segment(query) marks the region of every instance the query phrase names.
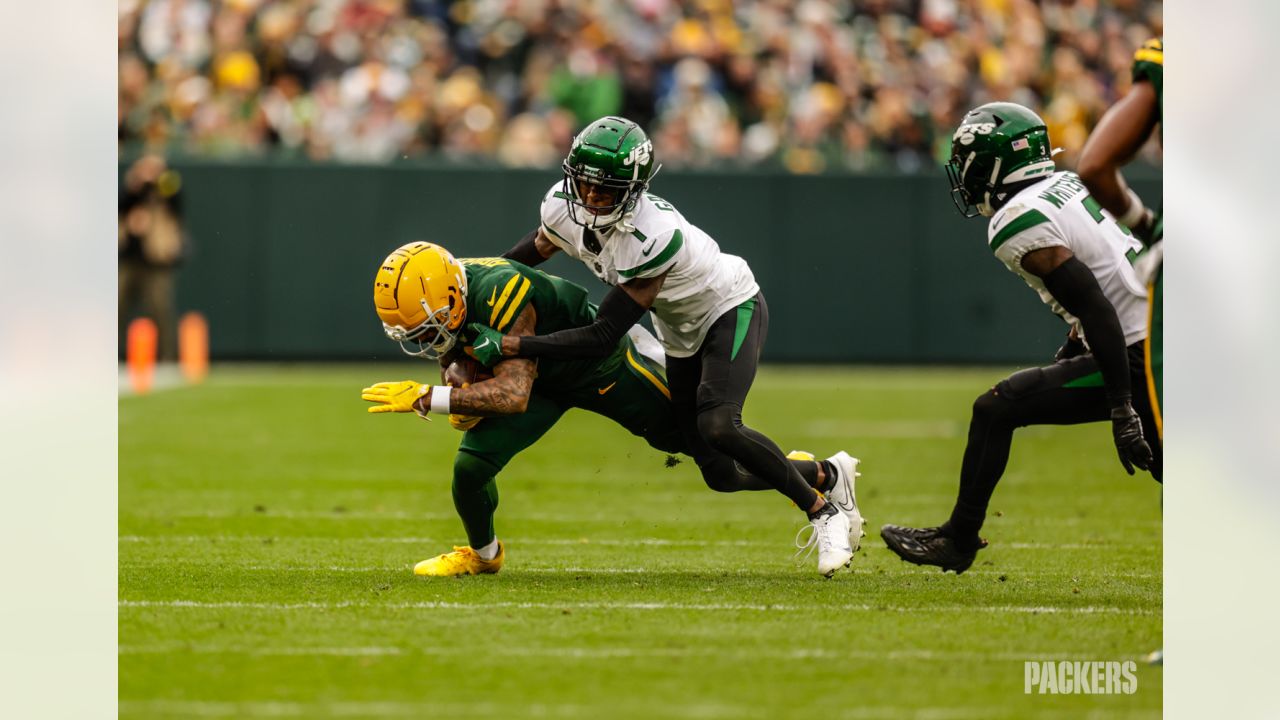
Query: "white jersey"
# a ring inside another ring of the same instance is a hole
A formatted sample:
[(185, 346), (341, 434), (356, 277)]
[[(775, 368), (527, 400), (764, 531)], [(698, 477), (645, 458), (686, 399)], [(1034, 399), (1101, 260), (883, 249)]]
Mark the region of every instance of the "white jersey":
[(760, 290), (749, 267), (741, 257), (722, 253), (714, 239), (685, 219), (671, 204), (649, 193), (640, 198), (625, 230), (619, 225), (592, 231), (598, 244), (584, 241), (586, 229), (572, 221), (561, 183), (554, 184), (541, 203), (541, 229), (548, 239), (563, 251), (584, 263), (594, 275), (613, 287), (637, 278), (649, 278), (668, 273), (653, 305), (655, 330), (665, 352), (672, 357), (689, 357), (698, 351), (711, 325), (725, 313), (754, 296)]
[(1146, 291), (1132, 265), (1143, 246), (1091, 197), (1077, 175), (1070, 172), (1058, 172), (1019, 192), (991, 217), (987, 239), (991, 250), (1010, 270), (1020, 275), (1051, 309), (1084, 335), (1077, 318), (1068, 313), (1046, 289), (1042, 280), (1022, 268), (1021, 261), (1028, 252), (1052, 246), (1064, 246), (1092, 272), (1105, 296), (1115, 308), (1127, 346), (1146, 338)]

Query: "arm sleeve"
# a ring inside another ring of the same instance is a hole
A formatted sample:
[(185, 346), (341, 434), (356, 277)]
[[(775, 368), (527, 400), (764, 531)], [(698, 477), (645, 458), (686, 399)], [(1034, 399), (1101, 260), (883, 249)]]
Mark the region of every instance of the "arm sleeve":
[(527, 234), (514, 246), (504, 253), (501, 257), (521, 263), (529, 267), (534, 267), (546, 260), (538, 250), (536, 246), (536, 240), (539, 234), (539, 228), (536, 228)]
[(1110, 406), (1114, 407), (1131, 400), (1131, 383), (1124, 334), (1114, 307), (1106, 298), (1092, 273), (1087, 266), (1075, 257), (1071, 257), (1042, 278), (1046, 288), (1062, 306), (1079, 320), (1100, 369)]
[(606, 296), (600, 306), (593, 324), (559, 331), (545, 335), (520, 337), (519, 357), (543, 357), (560, 359), (607, 356), (631, 327), (636, 324), (646, 310), (621, 288), (615, 287)]

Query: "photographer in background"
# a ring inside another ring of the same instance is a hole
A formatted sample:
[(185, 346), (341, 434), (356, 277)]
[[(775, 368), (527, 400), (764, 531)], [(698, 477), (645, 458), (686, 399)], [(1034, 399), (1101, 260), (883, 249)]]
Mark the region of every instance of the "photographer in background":
[(150, 318), (156, 323), (158, 331), (158, 353), (160, 361), (177, 361), (174, 290), (174, 273), (183, 256), (184, 244), (181, 207), (181, 177), (158, 155), (147, 153), (130, 166), (121, 184), (119, 200), (118, 244), (119, 250), (119, 326), (122, 332), (132, 314)]

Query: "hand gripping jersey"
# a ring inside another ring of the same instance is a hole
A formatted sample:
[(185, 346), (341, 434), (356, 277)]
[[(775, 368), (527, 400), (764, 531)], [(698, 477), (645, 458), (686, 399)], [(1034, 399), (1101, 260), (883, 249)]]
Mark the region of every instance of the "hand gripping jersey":
[(671, 204), (649, 193), (640, 199), (629, 222), (593, 232), (573, 222), (559, 181), (546, 193), (541, 205), (541, 227), (548, 238), (563, 251), (586, 264), (593, 274), (609, 285), (616, 286), (637, 278), (650, 278), (669, 272), (653, 306), (655, 329), (666, 353), (674, 357), (689, 357), (698, 351), (711, 324), (726, 312), (752, 297), (760, 290), (747, 263), (737, 256), (721, 253), (716, 241), (684, 218)]
[[(535, 334), (544, 334), (590, 324), (595, 320), (596, 309), (590, 302), (586, 289), (566, 280), (503, 258), (459, 258), (467, 277), (467, 323), (479, 323), (503, 333), (509, 332), (516, 319), (527, 306), (533, 304), (536, 316)], [(624, 337), (609, 357), (574, 360), (542, 359), (538, 360), (536, 388), (551, 393), (598, 386), (601, 378), (609, 378), (625, 359), (628, 340)], [(458, 344), (470, 347), (476, 338), (465, 330)]]
[(1128, 346), (1146, 337), (1146, 291), (1131, 265), (1142, 248), (1141, 242), (1106, 212), (1089, 194), (1076, 174), (1069, 172), (1058, 172), (1022, 190), (992, 216), (988, 229), (990, 249), (1010, 270), (1020, 275), (1052, 310), (1084, 335), (1077, 319), (1063, 309), (1046, 289), (1041, 279), (1021, 268), (1021, 260), (1031, 251), (1053, 246), (1064, 246), (1091, 270), (1106, 297), (1115, 308)]

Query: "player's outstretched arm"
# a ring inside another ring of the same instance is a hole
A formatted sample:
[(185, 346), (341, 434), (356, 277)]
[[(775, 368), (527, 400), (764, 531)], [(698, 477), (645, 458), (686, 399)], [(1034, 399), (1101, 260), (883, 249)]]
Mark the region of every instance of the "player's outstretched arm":
[(667, 274), (667, 272), (651, 278), (639, 278), (613, 288), (603, 300), (593, 324), (536, 336), (498, 335), (496, 331), (473, 325), (478, 335), (473, 355), (485, 365), (502, 357), (542, 357), (563, 359), (607, 356), (631, 327), (635, 325), (655, 301)]
[[(536, 371), (532, 360), (514, 358), (498, 362), (493, 369), (495, 377), (464, 388), (452, 388), (445, 386), (433, 386), (410, 380), (395, 382), (380, 382), (363, 389), (361, 398), (375, 404), (367, 410), (371, 413), (402, 413), (413, 412), (424, 418), (432, 412), (462, 417), (480, 417), (518, 414), (526, 411)], [(527, 305), (511, 326), (512, 333), (531, 334), (536, 326), (536, 313), (531, 305)]]
[(1152, 82), (1136, 82), (1125, 96), (1108, 109), (1086, 142), (1078, 167), (1078, 174), (1094, 199), (1122, 223), (1133, 230), (1141, 238), (1148, 238), (1155, 215), (1128, 186), (1120, 173), (1120, 168), (1131, 160), (1151, 135), (1160, 118), (1159, 100)]
[(530, 267), (536, 267), (561, 249), (550, 241), (539, 227), (527, 234), (514, 246), (503, 254), (503, 258), (514, 260)]
[(1142, 434), (1141, 423), (1131, 403), (1131, 386), (1126, 345), (1122, 328), (1114, 307), (1107, 299), (1090, 269), (1063, 246), (1052, 246), (1027, 253), (1021, 262), (1024, 269), (1042, 279), (1046, 288), (1062, 306), (1079, 320), (1102, 374), (1113, 425), (1113, 436), (1122, 464), (1133, 475), (1133, 466), (1147, 470), (1152, 460), (1152, 453)]

